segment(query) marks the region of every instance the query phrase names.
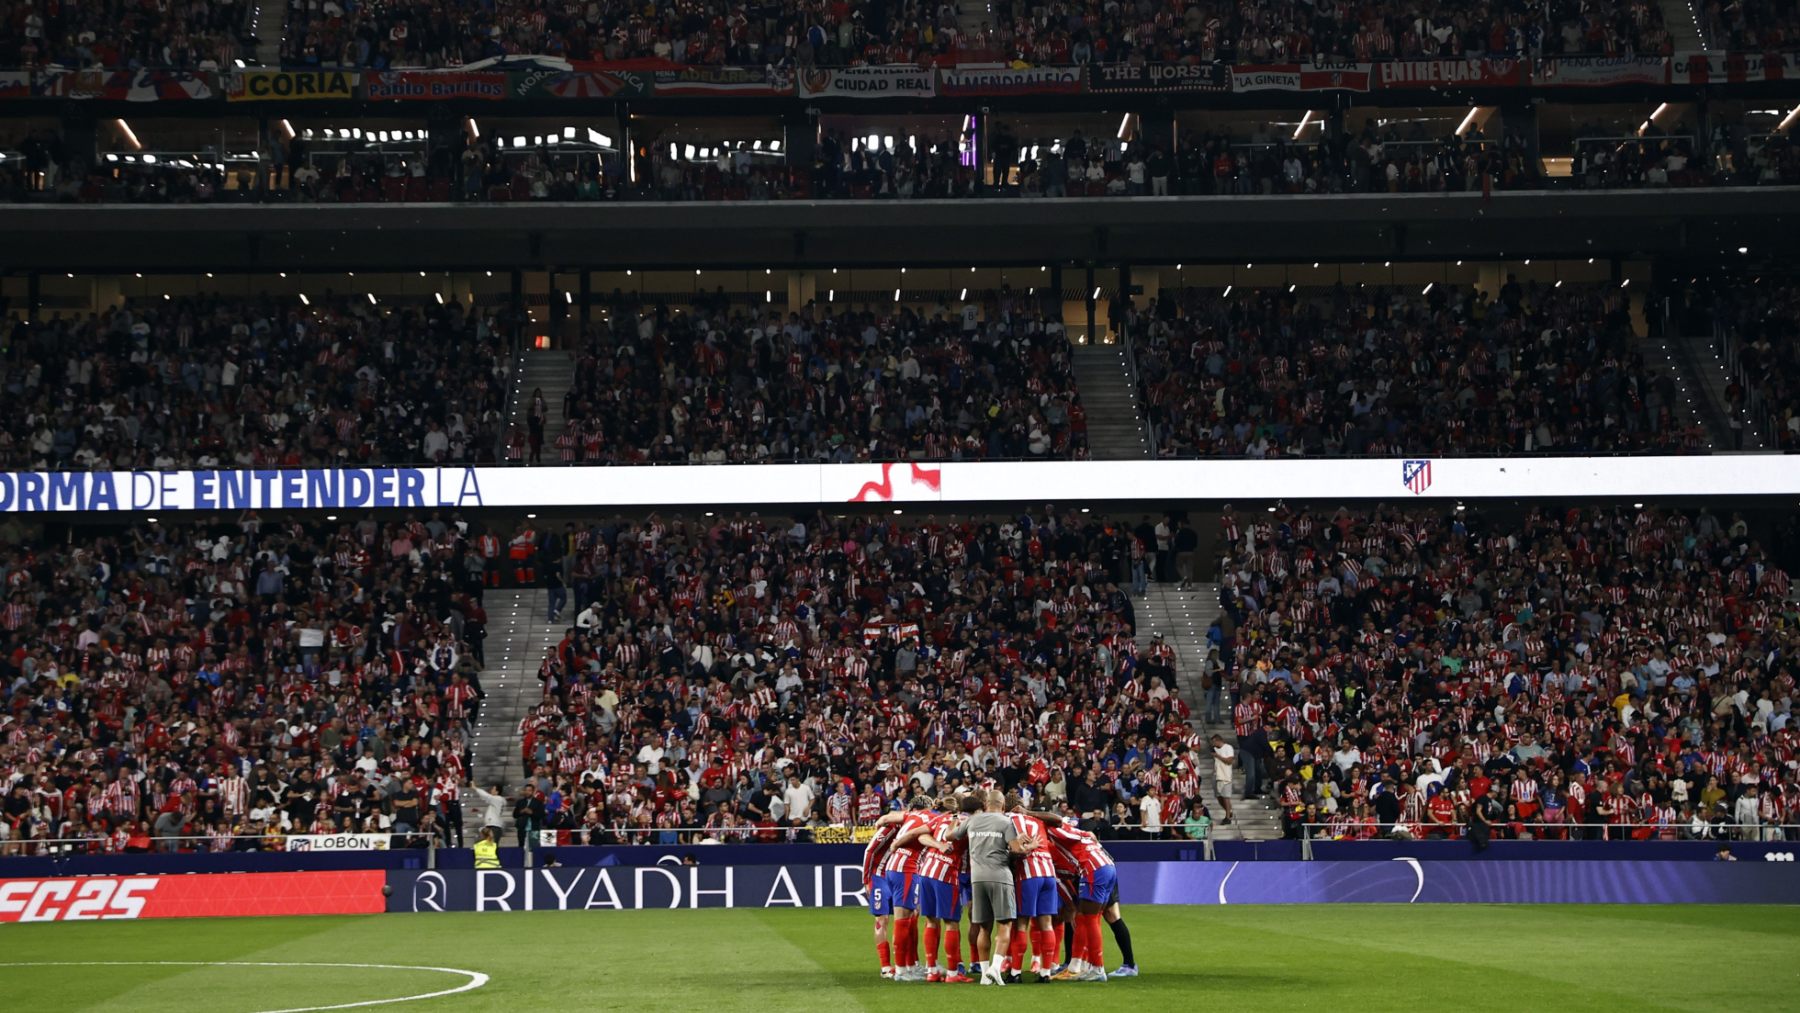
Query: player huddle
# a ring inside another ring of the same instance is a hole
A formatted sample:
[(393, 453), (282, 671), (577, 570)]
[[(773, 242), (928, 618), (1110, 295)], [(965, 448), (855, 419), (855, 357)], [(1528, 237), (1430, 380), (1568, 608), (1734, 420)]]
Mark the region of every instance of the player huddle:
[[(931, 797), (915, 796), (906, 809), (881, 816), (864, 853), (863, 871), (882, 976), (894, 980), (1003, 985), (1032, 975), (1034, 981), (1107, 981), (1101, 921), (1110, 923), (1123, 954), (1123, 964), (1112, 977), (1137, 975), (1129, 932), (1119, 912), (1116, 865), (1095, 837), (1070, 818), (1028, 810), (1018, 796), (979, 788), (945, 798), (942, 811)], [(965, 910), (969, 913), (969, 963), (962, 963), (962, 923)]]

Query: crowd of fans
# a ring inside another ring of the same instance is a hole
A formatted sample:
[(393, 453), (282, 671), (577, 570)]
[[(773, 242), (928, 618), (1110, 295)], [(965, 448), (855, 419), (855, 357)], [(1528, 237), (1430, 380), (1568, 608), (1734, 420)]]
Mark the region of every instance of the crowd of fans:
[(1615, 286), (1522, 285), (1510, 277), (1494, 295), (1443, 283), (1425, 291), (1339, 286), (1318, 295), (1263, 288), (1225, 295), (1213, 290), (1164, 291), (1148, 307), (1119, 310), (1113, 326), (1135, 344), (1141, 394), (1161, 454), (1168, 457), (1534, 454), (1700, 452), (1708, 447), (1704, 432), (1680, 407), (1674, 378), (1648, 367), (1634, 347), (1628, 292)]
[(1791, 49), (1800, 43), (1800, 5), (1791, 0), (1705, 0), (1700, 16), (1702, 25), (1715, 49), (1743, 52), (1776, 52)]
[(1800, 351), (1800, 284), (1787, 277), (1730, 275), (1723, 279), (1698, 279), (1669, 286), (1670, 313), (1686, 335), (1714, 335), (1713, 352), (1726, 357), (1730, 371), (1722, 395), (1724, 402), (1720, 407), (1736, 427), (1735, 434), (1742, 437), (1744, 425), (1755, 424), (1771, 450), (1800, 451)]
[(773, 840), (868, 822), (916, 793), (943, 794), (960, 784), (992, 780), (1052, 806), (1066, 804), (1102, 823), (1160, 836), (1199, 805), (1202, 745), (1177, 694), (1172, 652), (1134, 642), (1135, 610), (1125, 583), (1139, 552), (1135, 530), (1113, 520), (1048, 507), (1000, 520), (916, 520), (885, 516), (649, 518), (570, 526), (554, 549), (574, 591), (573, 623), (542, 659), (543, 701), (522, 720), (522, 757), (531, 791), (546, 800), (541, 824), (520, 825), (521, 835), (548, 828), (568, 843)]
[(327, 292), (306, 303), (292, 299), (208, 297), (125, 301), (113, 308), (87, 315), (52, 314), (34, 325), (9, 317), (0, 354), (0, 468), (17, 470), (304, 467), (404, 463), (471, 463), (496, 460), (501, 443), (507, 357), (492, 319), (456, 306), (382, 308), (360, 294), (335, 296)]
[(1289, 835), (1358, 839), (1396, 832), (1416, 837), (1526, 838), (1782, 839), (1800, 806), (1792, 660), (1797, 619), (1786, 572), (1772, 563), (1742, 517), (1649, 509), (1544, 507), (1505, 518), (1441, 509), (1279, 510), (1267, 516), (1222, 515), (1224, 615), (1210, 632), (1232, 703), (1230, 713), (1250, 795), (1279, 806)]
[[(954, 2), (741, 3), (717, 2), (648, 8), (615, 1), (537, 5), (509, 1), (467, 8), (429, 0), (390, 4), (289, 0), (280, 55), (285, 66), (371, 69), (457, 67), (496, 57), (534, 55), (585, 61), (657, 61), (661, 64), (766, 66), (776, 68), (1003, 60), (1042, 65), (1127, 62), (1276, 63), (1315, 57), (1350, 60), (1552, 56), (1562, 54), (1663, 55), (1673, 51), (1659, 5), (1651, 0), (1552, 1), (1524, 6), (1473, 0), (1434, 3), (1428, 10), (1394, 0), (1362, 4), (1294, 0), (1154, 2), (1128, 6), (1084, 0), (1046, 6), (1016, 2), (991, 5), (990, 19), (970, 27)], [(255, 51), (245, 26), (247, 7), (232, 0), (192, 0), (157, 8), (116, 5), (88, 9), (15, 3), (0, 10), (0, 55), (8, 66), (216, 69)], [(1742, 49), (1777, 49), (1797, 38), (1792, 4), (1711, 3), (1705, 16), (1714, 36)]]
[(289, 834), (374, 832), (460, 843), (471, 730), (480, 705), (486, 617), (481, 598), (492, 561), (478, 548), (485, 531), (453, 515), (273, 522), (247, 512), (236, 518), (154, 523), (48, 541), (10, 516), (0, 523), (0, 581), (6, 596), (0, 611), (0, 854), (275, 849)]
[(33, 0), (8, 0), (0, 5), (0, 68), (42, 69), (143, 68), (207, 71), (230, 69), (236, 60), (254, 54), (255, 40), (247, 24), (252, 4), (239, 0), (178, 0), (156, 4), (112, 2), (93, 4), (38, 3)]
[(1650, 0), (1591, 3), (1557, 0), (1525, 8), (1476, 0), (1432, 4), (1428, 11), (1393, 0), (1361, 5), (1270, 0), (1245, 5), (1209, 0), (1190, 4), (1147, 3), (1129, 7), (1086, 0), (1049, 6), (1002, 2), (979, 27), (965, 26), (954, 3), (733, 4), (715, 3), (651, 10), (622, 3), (498, 4), (478, 10), (454, 11), (430, 2), (375, 6), (290, 0), (283, 56), (287, 64), (359, 68), (452, 67), (508, 55), (545, 55), (578, 60), (654, 60), (697, 65), (727, 64), (792, 68), (854, 64), (917, 64), (944, 61), (1006, 60), (1045, 65), (1147, 61), (1205, 63), (1273, 63), (1318, 56), (1351, 60), (1545, 56), (1562, 54), (1663, 55), (1673, 50), (1658, 4)]
[[(830, 289), (795, 313), (745, 311), (720, 293), (700, 296), (689, 310), (640, 306), (615, 292), (610, 309), (574, 352), (574, 383), (567, 392), (533, 392), (527, 404), (526, 428), (512, 433), (508, 456), (537, 464), (730, 463), (975, 458), (1072, 458), (1086, 456), (1086, 424), (1057, 305), (1004, 288), (982, 304), (965, 301), (954, 311), (945, 303), (928, 312), (890, 303), (854, 306)], [(562, 431), (547, 431), (548, 398), (562, 396)]]

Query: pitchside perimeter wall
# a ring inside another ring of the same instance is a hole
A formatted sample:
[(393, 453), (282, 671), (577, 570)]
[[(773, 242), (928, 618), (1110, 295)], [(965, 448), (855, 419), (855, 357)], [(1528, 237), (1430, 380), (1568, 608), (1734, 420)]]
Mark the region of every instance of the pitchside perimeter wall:
[[(443, 852), (431, 870), (418, 852), (233, 855), (128, 855), (61, 860), (0, 858), (0, 922), (396, 912), (697, 908), (864, 907), (859, 848), (852, 846), (719, 846), (694, 848), (568, 848), (558, 851), (558, 867), (473, 871), (464, 852)], [(1120, 844), (1121, 899), (1124, 904), (1352, 903), (1800, 903), (1800, 845), (1733, 843), (1734, 861), (1714, 861), (1715, 845), (1699, 842), (1499, 842), (1479, 856), (1461, 842), (1314, 844), (1312, 861), (1298, 861), (1297, 842), (1264, 842), (1246, 849), (1219, 847), (1214, 861), (1199, 861), (1190, 844)]]

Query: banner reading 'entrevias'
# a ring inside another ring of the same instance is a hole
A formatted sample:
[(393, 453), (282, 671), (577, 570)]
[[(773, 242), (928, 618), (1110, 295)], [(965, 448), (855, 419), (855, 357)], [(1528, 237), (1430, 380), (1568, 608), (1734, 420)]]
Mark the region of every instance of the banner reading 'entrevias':
[(39, 878), (0, 880), (0, 923), (66, 921), (127, 920), (157, 918), (355, 914), (383, 912), (386, 872), (373, 869), (353, 871)]
[(1528, 63), (1522, 60), (1477, 58), (1460, 60), (1423, 60), (1386, 62), (1378, 64), (1380, 86), (1389, 89), (1432, 89), (1446, 87), (1515, 87), (1530, 84), (1531, 76)]

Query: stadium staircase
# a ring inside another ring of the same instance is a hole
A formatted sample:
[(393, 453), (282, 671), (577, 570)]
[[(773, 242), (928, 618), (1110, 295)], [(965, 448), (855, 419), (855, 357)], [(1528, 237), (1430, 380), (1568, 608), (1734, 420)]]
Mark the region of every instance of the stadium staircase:
[(547, 622), (548, 592), (539, 588), (490, 590), (485, 597), (490, 620), (486, 643), (487, 665), (480, 675), (485, 696), (475, 728), (473, 779), (489, 789), (497, 782), (509, 789), (522, 779), (520, 721), (541, 700), (543, 693), (536, 673), (546, 650), (559, 640), (567, 624)]
[(572, 387), (574, 362), (566, 352), (559, 350), (528, 350), (520, 354), (519, 368), (514, 372), (514, 385), (510, 401), (509, 442), (513, 431), (528, 432), (527, 415), (530, 397), (535, 390), (542, 389), (546, 402), (546, 413), (543, 456), (546, 463), (555, 460), (554, 442), (562, 432), (565, 423), (564, 396)]
[(1637, 338), (1633, 348), (1642, 358), (1648, 369), (1671, 376), (1676, 386), (1676, 402), (1673, 406), (1673, 416), (1676, 423), (1684, 427), (1698, 424), (1706, 429), (1709, 439), (1722, 448), (1729, 443), (1717, 443), (1720, 435), (1706, 409), (1708, 404), (1696, 382), (1696, 365), (1687, 361), (1681, 340), (1652, 335)]
[[(1682, 354), (1689, 367), (1688, 374), (1696, 390), (1694, 397), (1697, 405), (1703, 405), (1708, 430), (1715, 440), (1716, 449), (1729, 452), (1734, 449), (1729, 420), (1730, 411), (1726, 393), (1732, 377), (1731, 368), (1717, 350), (1711, 338), (1702, 336), (1678, 339)], [(1776, 434), (1768, 431), (1761, 416), (1746, 412), (1743, 418), (1744, 431), (1743, 450), (1747, 452), (1777, 449), (1779, 445)]]
[(281, 46), (284, 35), (288, 4), (286, 0), (256, 0), (250, 11), (249, 32), (256, 39), (255, 64), (267, 67), (281, 67)]
[(1704, 0), (1659, 0), (1665, 26), (1676, 52), (1703, 50), (1709, 48), (1702, 36), (1699, 18)]
[[(1196, 582), (1183, 591), (1179, 584), (1152, 582), (1145, 597), (1136, 600), (1137, 630), (1140, 645), (1146, 649), (1158, 633), (1176, 650), (1179, 695), (1191, 710), (1191, 725), (1209, 735), (1216, 732), (1235, 743), (1227, 702), (1222, 705), (1221, 721), (1215, 726), (1205, 723), (1205, 700), (1201, 682), (1204, 662), (1209, 652), (1206, 632), (1221, 612), (1218, 584)], [(1207, 785), (1207, 803), (1215, 821), (1215, 840), (1263, 840), (1281, 837), (1278, 816), (1264, 801), (1243, 802), (1242, 774), (1238, 776), (1236, 810), (1237, 819), (1229, 826), (1217, 825), (1223, 814), (1211, 795), (1211, 766), (1202, 772)]]
[(1074, 345), (1072, 360), (1076, 383), (1086, 415), (1090, 456), (1097, 460), (1125, 460), (1152, 457), (1152, 449), (1148, 429), (1138, 401), (1137, 392), (1123, 344)]
[(977, 36), (984, 25), (993, 22), (990, 0), (958, 0), (958, 27), (965, 37)]

